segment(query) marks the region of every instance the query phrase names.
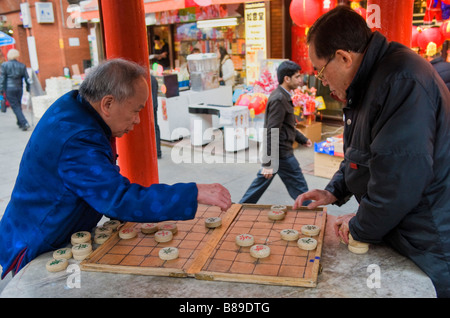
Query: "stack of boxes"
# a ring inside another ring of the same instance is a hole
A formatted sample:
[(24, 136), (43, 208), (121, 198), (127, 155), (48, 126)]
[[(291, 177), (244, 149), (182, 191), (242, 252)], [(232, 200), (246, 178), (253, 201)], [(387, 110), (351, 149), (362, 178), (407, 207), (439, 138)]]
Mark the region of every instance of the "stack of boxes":
[(40, 119), (48, 108), (60, 97), (66, 93), (72, 90), (72, 80), (64, 77), (53, 77), (46, 80), (46, 87), (45, 89), (46, 95), (36, 96), (32, 97), (33, 113), (36, 118)]

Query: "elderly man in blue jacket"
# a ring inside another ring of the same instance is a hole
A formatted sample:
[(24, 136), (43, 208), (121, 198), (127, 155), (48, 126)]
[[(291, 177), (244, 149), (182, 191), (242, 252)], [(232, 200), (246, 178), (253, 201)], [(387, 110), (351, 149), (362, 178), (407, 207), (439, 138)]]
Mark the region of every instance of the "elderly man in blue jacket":
[(344, 113), (344, 159), (339, 168), (324, 190), (314, 189), (297, 197), (294, 207), (298, 207), (306, 200), (314, 200), (309, 207), (332, 203), (342, 206), (353, 194), (360, 203), (357, 213), (338, 217), (335, 226), (336, 232), (347, 243), (350, 234), (356, 240), (371, 243), (386, 242), (416, 263), (432, 280), (438, 297), (450, 297), (450, 93), (438, 74), (428, 62), (407, 47), (395, 42), (388, 42), (380, 32), (371, 32), (364, 19), (348, 7), (339, 6), (318, 19), (309, 30), (308, 37), (310, 60), (319, 71), (317, 76), (337, 98), (345, 102)]
[(216, 184), (177, 183), (173, 185), (157, 184), (146, 187), (132, 183), (119, 172), (111, 145), (111, 138), (120, 137), (132, 130), (140, 122), (139, 113), (144, 107), (149, 96), (149, 92), (145, 69), (135, 63), (119, 59), (113, 59), (101, 64), (90, 72), (78, 90), (71, 91), (60, 98), (48, 109), (37, 125), (24, 151), (17, 179), (10, 200), (0, 224), (0, 264), (3, 268), (2, 279), (10, 271), (16, 273), (39, 254), (65, 246), (74, 232), (85, 230), (89, 231), (96, 226), (103, 215), (123, 221), (150, 222), (191, 219), (195, 217), (198, 203), (216, 205), (225, 210), (231, 206), (231, 196), (223, 186)]

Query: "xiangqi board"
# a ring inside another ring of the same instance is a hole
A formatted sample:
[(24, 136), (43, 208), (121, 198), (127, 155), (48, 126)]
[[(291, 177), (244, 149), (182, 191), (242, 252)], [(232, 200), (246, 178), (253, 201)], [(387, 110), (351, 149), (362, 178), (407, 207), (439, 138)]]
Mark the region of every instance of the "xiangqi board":
[[(313, 210), (302, 209), (294, 210), (287, 206), (286, 217), (281, 220), (272, 220), (267, 217), (271, 205), (234, 204), (228, 211), (222, 212), (216, 207), (200, 205), (195, 219), (175, 222), (178, 229), (171, 241), (162, 243), (155, 241), (154, 234), (143, 234), (140, 230), (135, 238), (123, 240), (115, 233), (110, 239), (95, 250), (90, 257), (81, 263), (81, 270), (139, 274), (146, 275), (186, 277), (194, 277), (198, 279), (243, 282), (278, 285), (312, 287), (316, 286), (326, 221), (326, 208), (320, 208)], [(302, 225), (315, 225), (321, 228), (319, 234), (313, 237), (317, 242), (317, 247), (308, 251), (299, 248), (296, 241), (286, 241), (281, 238), (280, 232), (285, 229), (294, 229), (300, 232), (300, 237), (305, 237), (301, 232)], [(245, 247), (236, 245), (236, 235), (249, 234), (254, 237), (254, 244), (262, 244), (270, 248), (270, 256), (263, 258), (255, 258), (250, 255), (251, 246)], [(166, 247), (176, 247), (180, 253), (177, 259), (165, 261), (158, 256), (159, 251)], [(206, 228), (205, 219), (219, 216), (223, 222), (218, 228)], [(123, 226), (138, 229), (142, 224), (128, 222)]]

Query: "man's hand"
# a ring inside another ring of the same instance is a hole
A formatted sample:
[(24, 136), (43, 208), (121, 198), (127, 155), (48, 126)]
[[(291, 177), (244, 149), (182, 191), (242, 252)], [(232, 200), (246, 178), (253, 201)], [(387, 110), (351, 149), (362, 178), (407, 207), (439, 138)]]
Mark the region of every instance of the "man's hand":
[(349, 243), (349, 227), (348, 222), (357, 214), (351, 213), (350, 214), (342, 215), (337, 217), (335, 222), (334, 225), (334, 229), (336, 236), (340, 237), (341, 240), (347, 244)]
[(297, 208), (301, 207), (304, 201), (313, 200), (315, 200), (307, 206), (310, 210), (311, 209), (315, 208), (321, 205), (327, 205), (332, 203), (336, 201), (337, 199), (332, 193), (326, 190), (313, 189), (298, 196), (295, 201), (293, 207), (293, 209), (297, 209)]
[(215, 184), (197, 184), (198, 191), (198, 195), (197, 199), (198, 203), (202, 204), (219, 206), (223, 212), (230, 208), (232, 203), (231, 200), (231, 196), (229, 192), (226, 188), (216, 182)]
[(306, 143), (302, 145), (305, 147), (311, 147), (313, 143), (312, 142), (309, 138)]
[(261, 174), (267, 179), (270, 179), (273, 175), (273, 169), (270, 169), (262, 168)]

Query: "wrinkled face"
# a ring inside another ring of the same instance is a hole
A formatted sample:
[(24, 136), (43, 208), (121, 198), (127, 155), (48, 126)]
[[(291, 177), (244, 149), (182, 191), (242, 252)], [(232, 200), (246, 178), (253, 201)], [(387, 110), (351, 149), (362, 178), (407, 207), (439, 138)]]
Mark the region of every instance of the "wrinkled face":
[(315, 69), (319, 71), (321, 70), (320, 77), (319, 75), (321, 81), (324, 86), (329, 86), (332, 95), (345, 102), (347, 94), (346, 91), (351, 82), (346, 79), (346, 71), (345, 67), (342, 67), (342, 56), (339, 51), (334, 57), (330, 57), (326, 59), (320, 59), (316, 56), (314, 44), (311, 43), (309, 47), (309, 57)]
[(147, 81), (143, 78), (142, 78), (134, 82), (134, 87), (135, 95), (121, 102), (118, 101), (112, 98), (110, 105), (109, 117), (107, 123), (111, 130), (113, 137), (121, 137), (125, 134), (133, 130), (135, 125), (140, 124), (140, 119), (139, 115), (141, 110), (144, 108), (149, 96), (149, 91)]

